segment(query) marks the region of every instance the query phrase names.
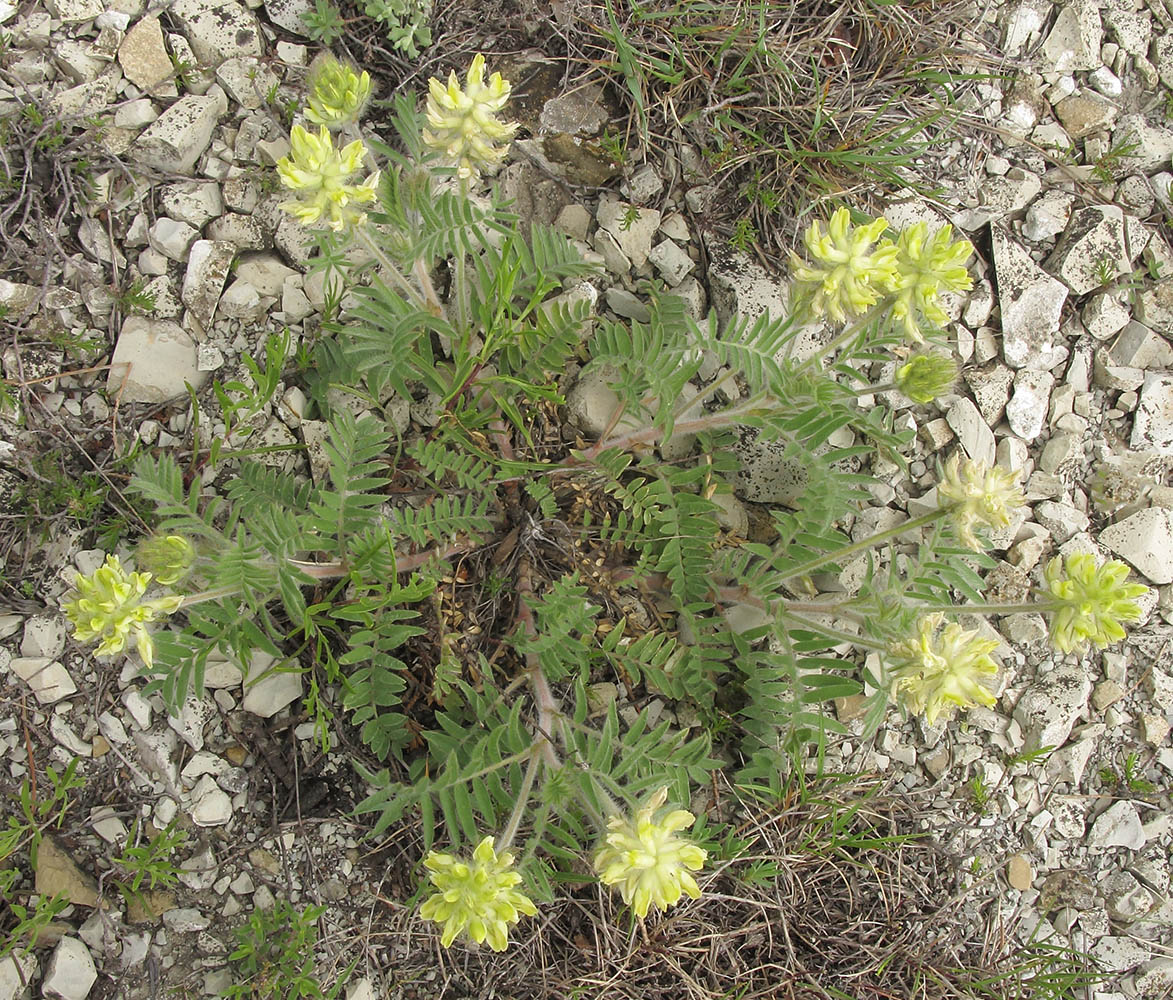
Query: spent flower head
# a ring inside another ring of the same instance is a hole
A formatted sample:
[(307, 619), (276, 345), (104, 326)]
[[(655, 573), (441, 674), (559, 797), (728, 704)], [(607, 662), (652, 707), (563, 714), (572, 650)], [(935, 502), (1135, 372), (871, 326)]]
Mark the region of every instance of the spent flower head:
[(940, 308), (939, 297), (942, 291), (964, 291), (973, 286), (965, 265), (975, 249), (967, 239), (952, 241), (952, 227), (946, 224), (930, 235), (926, 223), (918, 223), (902, 231), (897, 240), (895, 299), (892, 310), (893, 318), (901, 322), (909, 339), (918, 343), (922, 342), (921, 321), (926, 320), (937, 326), (947, 323), (950, 317)]
[(656, 792), (632, 819), (613, 815), (609, 820), (605, 844), (597, 850), (594, 861), (595, 870), (604, 884), (618, 886), (623, 899), (641, 919), (653, 905), (663, 910), (674, 904), (685, 894), (698, 899), (701, 891), (690, 872), (701, 870), (707, 856), (705, 850), (678, 836), (678, 832), (691, 826), (696, 819), (691, 812), (680, 809), (672, 810), (660, 818), (655, 815), (667, 800), (667, 787)]
[(916, 353), (896, 370), (894, 381), (901, 394), (918, 403), (928, 403), (947, 392), (955, 385), (959, 374), (959, 366), (950, 355), (932, 352)]
[(136, 565), (152, 576), (156, 582), (168, 586), (173, 585), (186, 576), (195, 560), (196, 552), (191, 542), (179, 535), (153, 535), (143, 540), (136, 549), (135, 556)]
[(420, 912), (422, 918), (444, 924), (441, 942), (446, 948), (462, 933), (477, 944), (487, 941), (493, 950), (502, 951), (506, 949), (509, 925), (518, 923), (521, 915), (534, 916), (537, 911), (532, 901), (515, 888), (521, 881), (521, 875), (511, 870), (515, 860), (510, 852), (495, 852), (491, 835), (478, 844), (469, 862), (448, 854), (431, 851), (423, 863), (437, 892), (423, 903)]
[(1077, 553), (1052, 559), (1043, 574), (1053, 610), (1050, 631), (1051, 640), (1056, 649), (1064, 653), (1081, 650), (1090, 642), (1101, 649), (1125, 637), (1121, 622), (1139, 621), (1141, 610), (1135, 599), (1148, 591), (1145, 585), (1126, 582), (1129, 567), (1120, 561), (1110, 560), (1097, 567), (1095, 557), (1087, 553)]
[(371, 96), (371, 77), (365, 70), (360, 74), (350, 65), (340, 60), (327, 51), (315, 59), (311, 65), (307, 80), (309, 91), (309, 102), (303, 113), (305, 118), (314, 124), (336, 130), (359, 119)]
[(504, 108), (511, 90), (511, 84), (495, 72), (486, 84), (484, 79), (485, 63), (483, 55), (477, 53), (468, 69), (465, 86), (461, 87), (455, 72), (451, 72), (446, 86), (434, 78), (430, 78), (426, 114), (428, 127), (423, 132), (424, 143), (442, 154), (457, 167), (458, 177), (474, 178), (481, 170), (502, 163), (518, 125), (501, 121), (497, 116)]
[(335, 231), (341, 231), (349, 225), (361, 225), (367, 216), (357, 207), (375, 202), (378, 171), (357, 184), (348, 183), (353, 175), (361, 170), (366, 149), (361, 140), (355, 140), (339, 150), (335, 148), (328, 129), (323, 125), (316, 134), (296, 125), (291, 132), (291, 153), (276, 164), (281, 183), (297, 195), (296, 200), (283, 203), (280, 207), (306, 225), (323, 222)]
[(1018, 484), (1016, 475), (997, 467), (988, 467), (983, 463), (961, 458), (960, 453), (955, 453), (946, 466), (944, 478), (938, 486), (938, 494), (952, 504), (951, 518), (959, 538), (969, 548), (979, 552), (982, 546), (974, 533), (974, 528), (980, 524), (995, 529), (1009, 525), (1011, 511), (1025, 504), (1025, 498)]
[(130, 637), (134, 639), (140, 656), (149, 668), (153, 662), (153, 645), (146, 624), (177, 611), (184, 599), (179, 595), (143, 600), (152, 578), (150, 573), (126, 571), (117, 556), (108, 554), (104, 564), (88, 576), (78, 575), (75, 581), (73, 594), (62, 602), (62, 608), (73, 626), (75, 638), (83, 642), (100, 640), (96, 653), (100, 655), (110, 655), (124, 650)]
[(992, 706), (996, 700), (992, 691), (980, 682), (980, 678), (997, 674), (997, 665), (989, 655), (999, 644), (996, 640), (981, 638), (977, 631), (965, 631), (956, 623), (950, 623), (938, 634), (945, 615), (938, 613), (922, 617), (915, 637), (892, 646), (888, 650), (897, 696), (910, 711), (924, 714), (929, 725), (933, 725), (942, 713), (952, 714), (955, 707), (967, 708), (973, 705)]
[(838, 322), (863, 314), (894, 288), (897, 275), (897, 249), (889, 240), (880, 240), (889, 223), (881, 217), (859, 227), (851, 223), (849, 209), (841, 208), (834, 212), (825, 232), (817, 221), (803, 235), (809, 263), (791, 251), (791, 271), (794, 282), (793, 294), (796, 307), (817, 318), (825, 315)]

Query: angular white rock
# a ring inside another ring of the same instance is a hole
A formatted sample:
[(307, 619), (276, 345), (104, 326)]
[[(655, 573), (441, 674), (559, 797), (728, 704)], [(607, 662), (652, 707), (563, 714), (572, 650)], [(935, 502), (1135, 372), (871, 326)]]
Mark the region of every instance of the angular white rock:
[(255, 16), (233, 0), (178, 0), (169, 7), (171, 14), (178, 22), (201, 66), (214, 68), (226, 59), (262, 55), (262, 43), (260, 31)]
[(1032, 750), (1045, 746), (1061, 747), (1067, 740), (1075, 723), (1086, 709), (1092, 685), (1091, 679), (1086, 670), (1077, 665), (1060, 665), (1040, 678), (1022, 693), (1013, 711), (1013, 717), (1023, 729), (1025, 749)]
[(208, 146), (220, 114), (220, 104), (215, 98), (187, 94), (169, 108), (141, 134), (131, 149), (131, 157), (140, 163), (164, 171), (183, 174), (189, 173), (199, 157)]
[(987, 425), (974, 402), (966, 397), (960, 397), (950, 406), (945, 419), (957, 435), (962, 446), (969, 458), (974, 461), (984, 462), (987, 466), (995, 464), (996, 444), (993, 433)]
[(1098, 537), (1101, 544), (1128, 562), (1151, 582), (1157, 584), (1173, 583), (1173, 509), (1153, 507), (1143, 509), (1103, 529)]
[(657, 210), (633, 205), (617, 200), (607, 200), (601, 201), (596, 214), (599, 225), (611, 235), (623, 253), (637, 269), (647, 262), (652, 246), (652, 240), (660, 225), (661, 213)]
[(42, 985), (42, 996), (56, 1000), (86, 1000), (97, 978), (97, 971), (92, 957), (87, 947), (79, 938), (63, 936), (51, 956)]
[(1122, 274), (1131, 273), (1133, 260), (1143, 251), (1150, 237), (1142, 222), (1124, 214), (1116, 205), (1087, 206), (1073, 213), (1055, 250), (1045, 263), (1047, 271), (1064, 282), (1076, 294), (1085, 294)]
[(278, 670), (269, 672), (275, 660), (266, 653), (256, 652), (253, 657), (245, 678), (245, 694), (242, 704), (242, 709), (262, 718), (269, 718), (301, 697), (303, 689), (301, 672), (297, 670)]
[(1025, 441), (1032, 441), (1041, 434), (1048, 412), (1051, 391), (1054, 385), (1054, 378), (1050, 373), (1023, 369), (1015, 376), (1014, 393), (1006, 407), (1006, 417), (1012, 431)]
[(23, 657), (43, 657), (54, 659), (64, 652), (66, 641), (66, 626), (64, 617), (56, 615), (38, 615), (28, 619), (25, 624), (20, 650)]
[(1060, 7), (1056, 20), (1042, 47), (1042, 53), (1047, 71), (1054, 73), (1063, 73), (1075, 70), (1093, 70), (1101, 65), (1100, 52), (1102, 37), (1102, 24), (1097, 6), (1090, 0), (1074, 0), (1074, 2)]
[[(1173, 347), (1167, 341), (1142, 324), (1134, 321), (1124, 326), (1109, 352), (1114, 361), (1123, 366), (1148, 370), (1173, 370)], [(1151, 447), (1146, 444), (1140, 447), (1146, 448)]]
[(1059, 330), (1061, 312), (1068, 294), (1067, 287), (1044, 272), (1003, 227), (995, 225), (990, 228), (1003, 336), (1003, 356), (1008, 364), (1016, 368), (1024, 367), (1050, 348)]
[(0, 1000), (14, 1000), (25, 995), (25, 984), (34, 978), (37, 967), (36, 958), (31, 954), (11, 954), (0, 961)]
[(199, 372), (196, 344), (184, 329), (171, 320), (153, 320), (138, 316), (129, 316), (123, 323), (111, 362), (107, 385), (107, 391), (127, 402), (160, 403), (186, 394), (188, 383), (197, 391), (206, 382), (206, 374)]
[(12, 659), (9, 665), (12, 671), (28, 683), (40, 704), (52, 704), (76, 693), (77, 687), (65, 667), (58, 661), (45, 657), (18, 657)]
[(236, 254), (236, 247), (229, 242), (210, 240), (198, 240), (192, 245), (180, 298), (205, 330), (211, 325), (230, 266)]
[(191, 792), (191, 816), (193, 823), (204, 828), (224, 825), (232, 819), (232, 806), (230, 797), (217, 786), (213, 778), (209, 774), (201, 777)]
[(1138, 812), (1133, 802), (1125, 800), (1116, 802), (1096, 818), (1092, 825), (1087, 841), (1088, 848), (1095, 850), (1106, 850), (1120, 847), (1138, 851), (1144, 846), (1146, 839)]

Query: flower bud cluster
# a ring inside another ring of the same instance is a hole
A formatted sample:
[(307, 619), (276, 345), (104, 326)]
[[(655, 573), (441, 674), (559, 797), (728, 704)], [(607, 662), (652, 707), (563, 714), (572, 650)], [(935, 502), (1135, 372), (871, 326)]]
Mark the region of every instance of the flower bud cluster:
[(308, 105), (303, 112), (304, 117), (314, 124), (336, 130), (359, 119), (371, 96), (371, 77), (365, 70), (360, 74), (351, 66), (329, 53), (324, 53), (311, 64), (307, 80), (309, 90)]
[(497, 116), (502, 112), (510, 94), (511, 84), (495, 72), (486, 84), (484, 79), (485, 63), (483, 55), (477, 54), (468, 70), (465, 86), (461, 87), (455, 72), (451, 73), (446, 86), (434, 78), (430, 79), (426, 112), (428, 127), (423, 134), (424, 142), (456, 166), (460, 178), (474, 178), (481, 171), (502, 162), (519, 125), (501, 121)]
[(361, 170), (367, 150), (361, 140), (355, 140), (339, 150), (335, 148), (329, 131), (323, 124), (316, 135), (297, 125), (291, 130), (291, 153), (279, 160), (276, 166), (281, 183), (297, 195), (296, 199), (282, 203), (281, 207), (305, 225), (323, 223), (336, 231), (365, 222), (366, 214), (358, 207), (375, 202), (379, 173), (375, 172), (356, 184), (350, 182), (354, 174)]
[(521, 875), (511, 870), (515, 860), (509, 851), (496, 852), (491, 835), (478, 844), (470, 861), (463, 861), (450, 854), (430, 852), (424, 862), (436, 891), (422, 906), (420, 911), (422, 918), (444, 924), (440, 943), (447, 948), (462, 933), (475, 943), (487, 942), (496, 952), (506, 950), (509, 925), (518, 923), (521, 915), (534, 916), (537, 911), (532, 901), (515, 888), (521, 881)]
[(970, 550), (979, 551), (983, 548), (973, 530), (980, 525), (995, 529), (1009, 525), (1011, 512), (1025, 504), (1025, 498), (1018, 484), (1016, 475), (997, 467), (988, 467), (983, 463), (961, 458), (960, 453), (955, 453), (945, 467), (944, 476), (938, 487), (938, 495), (953, 505), (949, 514), (959, 538)]

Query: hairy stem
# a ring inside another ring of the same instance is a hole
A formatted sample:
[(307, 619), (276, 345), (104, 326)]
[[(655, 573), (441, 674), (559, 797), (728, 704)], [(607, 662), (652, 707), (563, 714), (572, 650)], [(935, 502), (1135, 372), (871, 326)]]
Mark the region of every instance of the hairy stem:
[(387, 275), (413, 305), (426, 308), (427, 304), (423, 295), (415, 288), (411, 284), (403, 274), (397, 265), (370, 236), (363, 226), (351, 227), (355, 240), (378, 260)]
[[(433, 559), (445, 559), (466, 551), (473, 546), (468, 542), (455, 542), (441, 549), (429, 549), (422, 552), (396, 555), (396, 571), (407, 572), (418, 568)], [(346, 576), (351, 568), (344, 562), (330, 562), (322, 563), (289, 559), (284, 563), (297, 569), (314, 580), (330, 580)], [(234, 595), (240, 591), (238, 587), (221, 587), (184, 596), (180, 609)]]
[(886, 644), (877, 640), (870, 639), (860, 634), (847, 631), (814, 620), (803, 614), (793, 612), (784, 607), (780, 611), (782, 617), (788, 621), (800, 627), (817, 633), (825, 637), (848, 643), (854, 646), (881, 651), (887, 648)]
[(838, 349), (857, 335), (879, 316), (888, 311), (893, 303), (893, 298), (889, 295), (873, 306), (855, 322), (846, 328), (826, 345), (814, 353), (797, 367), (795, 374), (802, 374), (817, 365), (821, 365), (824, 360), (832, 356)]
[(540, 756), (538, 744), (535, 742), (527, 764), (521, 787), (518, 791), (516, 801), (508, 821), (505, 827), (495, 841), (495, 850), (499, 853), (510, 847), (517, 833), (526, 808), (536, 775)]
[[(849, 544), (840, 549), (813, 557), (788, 571), (787, 580), (806, 575), (828, 564), (837, 563), (860, 552), (869, 550), (908, 531), (915, 530), (930, 524), (949, 512), (950, 507), (942, 507)], [(776, 545), (774, 552), (775, 556), (782, 554)]]
[[(673, 434), (687, 434), (721, 428), (736, 423), (738, 419), (759, 409), (772, 398), (763, 392), (736, 406), (716, 413), (706, 414), (691, 420), (677, 422), (674, 426)], [(662, 437), (664, 432), (661, 427), (648, 426), (610, 439), (605, 435), (583, 454), (583, 459), (589, 461), (608, 448), (626, 450), (637, 444), (650, 444)]]

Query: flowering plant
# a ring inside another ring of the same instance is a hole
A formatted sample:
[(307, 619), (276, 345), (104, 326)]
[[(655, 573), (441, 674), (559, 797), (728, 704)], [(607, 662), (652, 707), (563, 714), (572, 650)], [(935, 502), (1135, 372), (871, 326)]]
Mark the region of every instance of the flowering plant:
[[(476, 57), (464, 79), (431, 80), (425, 103), (401, 95), (393, 115), (399, 148), (356, 139), (337, 149), (328, 129), (293, 128), (290, 155), (277, 164), (289, 214), (316, 228), (314, 265), (338, 282), (306, 375), (306, 409), (323, 435), (307, 481), (244, 458), (220, 498), (199, 491), (225, 453), (196, 441), (192, 469), (149, 454), (137, 463), (131, 489), (158, 507), (158, 534), (139, 549), (140, 572), (127, 572), (113, 555), (64, 605), (78, 639), (109, 655), (135, 641), (151, 684), (178, 713), (216, 649), (247, 666), (258, 652), (313, 666), (305, 705), (324, 743), (336, 714), (348, 715), (373, 758), (398, 764), (362, 773), (375, 837), (409, 813), (419, 818), (431, 891), (420, 914), (441, 927), (440, 942), (505, 947), (511, 930), (551, 900), (564, 873), (590, 867), (642, 920), (701, 892), (708, 849), (691, 840), (692, 812), (666, 808), (669, 792), (681, 803), (722, 763), (710, 754), (717, 730), (741, 761), (731, 779), (782, 802), (788, 756), (849, 731), (829, 707), (836, 698), (866, 696), (861, 733), (875, 734), (897, 704), (935, 724), (968, 707), (996, 705), (994, 640), (948, 619), (958, 593), (968, 614), (1049, 613), (1057, 650), (1118, 641), (1147, 588), (1125, 582), (1127, 567), (1071, 555), (1051, 563), (1034, 598), (1019, 605), (983, 603), (981, 570), (992, 568), (980, 530), (1005, 528), (1026, 501), (1013, 474), (955, 453), (942, 467), (935, 505), (872, 532), (860, 461), (870, 450), (897, 461), (911, 439), (880, 401), (894, 388), (922, 404), (951, 389), (958, 367), (941, 346), (907, 349), (948, 318), (940, 295), (968, 288), (969, 242), (917, 225), (895, 234), (884, 218), (855, 222), (846, 208), (808, 229), (792, 267), (795, 315), (840, 326), (814, 349), (793, 317), (697, 321), (679, 296), (652, 292), (646, 321), (629, 325), (591, 312), (597, 271), (561, 233), (536, 223), (523, 232), (507, 205), (473, 190), (482, 172), (504, 161), (517, 127), (503, 120), (511, 85)], [(766, 448), (794, 482), (750, 543), (736, 492), (746, 482), (737, 459)], [(250, 359), (251, 412), (259, 413), (280, 386), (288, 342), (269, 340), (264, 368)], [(589, 388), (609, 411), (566, 434), (557, 416)], [(667, 701), (689, 706), (699, 721), (695, 732), (651, 713)], [(639, 698), (624, 708), (591, 700), (599, 685), (622, 683)], [(147, 598), (152, 573), (183, 593)], [(147, 625), (181, 610), (185, 620), (152, 636)], [(357, 99), (363, 84), (341, 74), (336, 90)], [(876, 362), (891, 363), (892, 381), (872, 382)], [(355, 181), (376, 153), (386, 166)], [(323, 99), (306, 119), (329, 118)]]

